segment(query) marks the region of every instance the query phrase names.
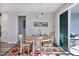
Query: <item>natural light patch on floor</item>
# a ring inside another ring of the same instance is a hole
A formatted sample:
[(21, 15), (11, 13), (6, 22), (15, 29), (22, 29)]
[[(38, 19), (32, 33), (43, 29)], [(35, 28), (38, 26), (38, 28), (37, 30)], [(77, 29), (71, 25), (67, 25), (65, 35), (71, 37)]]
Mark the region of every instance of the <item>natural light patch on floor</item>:
[(70, 52), (74, 55), (79, 55), (79, 46), (75, 46), (71, 48), (70, 47)]

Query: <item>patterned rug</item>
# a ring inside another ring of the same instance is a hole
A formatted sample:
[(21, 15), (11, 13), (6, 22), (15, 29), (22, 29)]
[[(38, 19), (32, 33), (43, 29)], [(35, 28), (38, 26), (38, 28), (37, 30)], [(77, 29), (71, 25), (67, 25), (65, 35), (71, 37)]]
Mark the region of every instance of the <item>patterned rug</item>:
[[(32, 54), (32, 45), (30, 45), (30, 47), (29, 47), (29, 54), (27, 49), (27, 47), (24, 48), (23, 52), (20, 54), (20, 45), (18, 44), (4, 54), (4, 56), (20, 56), (21, 55), (21, 56), (32, 56), (33, 54)], [(54, 50), (53, 50), (54, 52), (58, 52), (58, 53), (47, 53), (48, 52), (44, 53), (43, 55), (53, 55), (56, 54), (56, 55), (59, 55), (60, 52), (58, 51), (57, 50), (59, 50), (59, 48), (54, 48)], [(42, 55), (40, 55), (41, 53), (39, 50), (37, 50), (34, 53), (35, 56), (39, 56), (39, 55), (42, 56)], [(56, 49), (58, 49), (56, 50)]]
[[(4, 56), (32, 56), (33, 55), (32, 52), (32, 46), (31, 44), (29, 48), (29, 52), (28, 54), (28, 50), (26, 46), (21, 54), (20, 53), (20, 45), (18, 44), (15, 46), (3, 55)], [(64, 56), (69, 55), (71, 55), (67, 52), (64, 53), (63, 50), (58, 47), (53, 47), (53, 52), (49, 53), (50, 52), (46, 52), (41, 55), (41, 52), (38, 50), (37, 49), (34, 53), (34, 56), (55, 56), (66, 55)], [(48, 50), (47, 49), (47, 51), (48, 51)]]
[(32, 50), (32, 46), (29, 47), (29, 54), (28, 53), (27, 47), (24, 48), (22, 53), (20, 55), (20, 45), (19, 44), (17, 45), (4, 54), (4, 56), (15, 56), (26, 55), (27, 57), (27, 55), (31, 55)]

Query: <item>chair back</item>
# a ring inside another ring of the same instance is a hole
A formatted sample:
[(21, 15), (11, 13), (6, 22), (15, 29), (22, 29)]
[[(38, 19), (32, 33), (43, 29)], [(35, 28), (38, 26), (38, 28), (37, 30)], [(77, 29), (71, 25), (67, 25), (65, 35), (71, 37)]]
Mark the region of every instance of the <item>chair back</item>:
[(55, 37), (54, 39), (55, 34), (53, 33), (51, 33), (50, 37), (52, 45), (55, 43)]
[(19, 36), (20, 43), (22, 43), (23, 35), (21, 33)]
[(38, 38), (34, 38), (34, 47), (35, 45), (34, 49), (40, 49), (42, 45), (42, 41), (40, 37), (36, 37)]

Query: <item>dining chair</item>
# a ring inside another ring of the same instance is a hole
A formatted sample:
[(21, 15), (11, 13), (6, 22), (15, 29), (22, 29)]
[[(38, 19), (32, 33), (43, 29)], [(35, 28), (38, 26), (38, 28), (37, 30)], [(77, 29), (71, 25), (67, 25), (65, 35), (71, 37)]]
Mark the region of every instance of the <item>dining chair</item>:
[(54, 39), (54, 34), (52, 35), (51, 33), (50, 36), (48, 38), (44, 38), (42, 42), (43, 42), (43, 47), (42, 48), (44, 49), (42, 49), (44, 53), (49, 53), (47, 52), (51, 53), (53, 51)]
[(55, 40), (55, 33), (53, 32), (51, 32), (49, 37), (51, 40), (52, 46), (54, 46)]
[(28, 55), (29, 53), (29, 47), (31, 43), (30, 41), (23, 41), (23, 35), (21, 35), (23, 34), (19, 35), (20, 43), (20, 55), (23, 51), (25, 46), (26, 47), (28, 48)]
[(34, 37), (33, 42), (33, 55), (41, 54), (41, 50), (42, 44), (41, 37)]

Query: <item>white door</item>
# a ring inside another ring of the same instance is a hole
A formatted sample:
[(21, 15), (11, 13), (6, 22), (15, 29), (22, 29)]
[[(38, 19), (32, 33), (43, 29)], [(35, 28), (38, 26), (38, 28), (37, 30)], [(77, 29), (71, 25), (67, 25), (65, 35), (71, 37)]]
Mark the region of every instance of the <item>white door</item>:
[(27, 35), (26, 34), (26, 16), (18, 16), (19, 24), (19, 34)]
[(1, 14), (0, 16), (0, 42), (1, 40)]

